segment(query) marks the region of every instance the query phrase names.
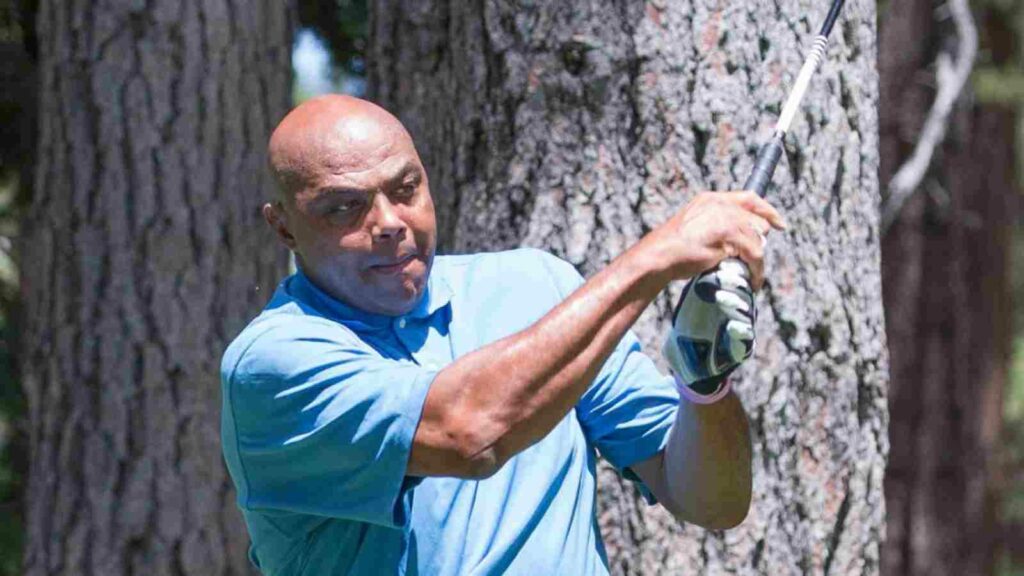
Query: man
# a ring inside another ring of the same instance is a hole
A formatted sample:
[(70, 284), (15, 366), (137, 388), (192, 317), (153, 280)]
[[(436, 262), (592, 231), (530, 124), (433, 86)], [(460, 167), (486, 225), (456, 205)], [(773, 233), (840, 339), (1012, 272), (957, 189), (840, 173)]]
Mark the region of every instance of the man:
[(264, 311), (233, 342), (223, 357), (223, 450), (252, 539), (251, 559), (265, 574), (607, 574), (607, 562), (595, 520), (595, 449), (679, 519), (715, 529), (741, 523), (750, 504), (751, 477), (748, 426), (739, 400), (722, 387), (717, 402), (690, 391), (682, 403), (671, 379), (660, 375), (628, 329), (670, 280), (692, 277), (733, 256), (750, 265), (753, 286), (760, 285), (763, 234), (784, 224), (776, 210), (751, 193), (703, 194), (585, 283), (569, 264), (538, 250), (435, 258), (436, 225), (427, 177), (410, 137), (397, 119), (371, 103), (343, 95), (310, 100), (289, 113), (272, 134), (268, 152), (281, 195), (262, 209), (266, 220), (296, 257), (299, 271), (283, 282)]

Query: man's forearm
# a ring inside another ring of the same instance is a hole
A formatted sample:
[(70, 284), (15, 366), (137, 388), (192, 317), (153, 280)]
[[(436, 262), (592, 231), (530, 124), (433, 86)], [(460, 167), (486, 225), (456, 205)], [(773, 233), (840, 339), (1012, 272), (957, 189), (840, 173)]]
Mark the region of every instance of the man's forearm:
[(697, 405), (683, 399), (662, 461), (663, 494), (654, 493), (663, 499), (663, 504), (679, 519), (713, 529), (731, 528), (743, 521), (749, 507), (752, 483), (750, 434), (748, 421), (740, 400), (733, 392), (719, 401), (709, 405)]
[(576, 404), (629, 327), (664, 286), (665, 281), (639, 250), (626, 252), (530, 327), (460, 358), (439, 373), (429, 391), (410, 460), (409, 473), (415, 475), (444, 475), (487, 476), (508, 459), (545, 436)]
[(670, 279), (691, 278), (728, 258), (739, 257), (755, 271), (760, 270), (764, 246), (757, 231), (784, 227), (781, 215), (762, 199), (747, 191), (733, 194), (701, 193), (530, 328), (462, 357), (437, 374), (427, 394), (413, 442), (407, 472), (412, 475), (484, 476), (494, 472), (503, 462), (546, 435), (578, 401), (623, 335)]

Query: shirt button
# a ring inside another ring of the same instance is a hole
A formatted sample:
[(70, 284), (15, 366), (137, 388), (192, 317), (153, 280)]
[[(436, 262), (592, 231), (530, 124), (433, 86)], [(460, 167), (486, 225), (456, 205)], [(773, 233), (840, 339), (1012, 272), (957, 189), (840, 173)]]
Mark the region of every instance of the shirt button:
[(404, 329), (406, 327), (407, 321), (405, 318), (403, 318), (399, 320), (398, 325), (400, 329)]

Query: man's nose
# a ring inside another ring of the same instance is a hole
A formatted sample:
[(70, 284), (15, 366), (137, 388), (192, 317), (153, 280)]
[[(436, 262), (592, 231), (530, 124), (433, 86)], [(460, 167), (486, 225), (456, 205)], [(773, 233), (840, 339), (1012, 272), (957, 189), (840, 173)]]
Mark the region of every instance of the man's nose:
[(379, 193), (374, 195), (373, 219), (371, 223), (371, 232), (375, 241), (384, 241), (397, 238), (400, 239), (404, 236), (406, 229), (406, 225), (400, 216), (396, 207), (385, 194)]

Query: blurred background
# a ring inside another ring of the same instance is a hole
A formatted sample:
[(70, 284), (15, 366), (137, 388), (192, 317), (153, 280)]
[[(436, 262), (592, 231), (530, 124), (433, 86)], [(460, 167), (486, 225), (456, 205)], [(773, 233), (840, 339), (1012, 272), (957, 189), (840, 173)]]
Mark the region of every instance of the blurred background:
[[(883, 194), (882, 264), (886, 323), (890, 352), (890, 454), (885, 479), (888, 536), (882, 551), (883, 574), (924, 574), (922, 556), (939, 547), (952, 551), (968, 574), (1024, 575), (1024, 303), (1024, 222), (1020, 202), (1024, 187), (1024, 3), (1017, 0), (972, 0), (969, 5), (977, 49), (968, 62), (959, 61), (967, 30), (948, 2), (903, 0), (878, 3), (880, 176), (884, 186), (912, 158), (937, 97), (959, 65), (969, 66), (967, 83), (955, 93), (955, 106), (938, 120), (944, 125), (944, 137), (930, 144), (933, 158), (910, 194), (897, 202), (890, 191)], [(29, 436), (27, 402), (18, 376), (19, 258), (15, 253), (20, 223), (33, 196), (38, 92), (37, 1), (0, 0), (0, 320), (0, 576), (19, 574), (25, 537), (23, 496), (27, 481)], [(325, 92), (365, 93), (368, 6), (357, 0), (298, 1), (295, 16), (298, 28), (291, 51), (293, 103)]]

